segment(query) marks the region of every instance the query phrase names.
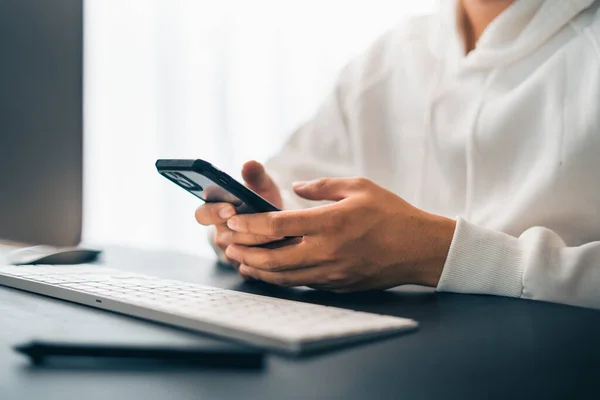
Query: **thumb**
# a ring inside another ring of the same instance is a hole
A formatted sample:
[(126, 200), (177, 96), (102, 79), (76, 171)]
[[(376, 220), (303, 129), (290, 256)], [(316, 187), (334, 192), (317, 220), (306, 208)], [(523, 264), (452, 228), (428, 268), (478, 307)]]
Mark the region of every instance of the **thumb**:
[(242, 170), (242, 176), (244, 180), (251, 189), (258, 192), (262, 192), (270, 190), (275, 185), (271, 179), (267, 174), (263, 166), (259, 163), (255, 161), (250, 161), (245, 163)]
[(264, 197), (278, 207), (281, 207), (281, 196), (278, 187), (266, 172), (264, 167), (259, 163), (255, 161), (250, 161), (245, 163), (242, 169), (242, 176), (248, 187), (259, 194)]
[(363, 186), (363, 179), (339, 178), (323, 178), (312, 181), (306, 182), (293, 182), (293, 188), (297, 195), (305, 199), (318, 201), (323, 200), (340, 201), (350, 196)]

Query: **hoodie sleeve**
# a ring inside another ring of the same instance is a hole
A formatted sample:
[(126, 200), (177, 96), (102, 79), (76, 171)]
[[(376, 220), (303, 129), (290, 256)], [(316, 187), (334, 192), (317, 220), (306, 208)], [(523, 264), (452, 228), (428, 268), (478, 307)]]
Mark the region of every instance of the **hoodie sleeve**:
[(546, 228), (534, 227), (527, 230), (517, 238), (512, 236), (475, 225), (459, 218), (447, 259), (437, 289), (441, 291), (497, 295), (561, 303), (585, 307), (600, 308), (600, 242), (592, 242), (576, 247), (568, 247), (556, 233)]

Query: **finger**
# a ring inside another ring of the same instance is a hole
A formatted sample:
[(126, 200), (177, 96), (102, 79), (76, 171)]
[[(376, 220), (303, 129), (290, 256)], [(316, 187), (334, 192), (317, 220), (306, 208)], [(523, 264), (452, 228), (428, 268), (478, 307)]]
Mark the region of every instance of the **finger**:
[(232, 244), (238, 244), (248, 246), (262, 245), (278, 241), (283, 239), (282, 237), (266, 236), (243, 233), (236, 232), (231, 230), (225, 225), (220, 225), (217, 231), (215, 242), (219, 247), (223, 249)]
[(302, 243), (297, 245), (292, 245), (274, 249), (268, 249), (257, 247), (251, 247), (236, 245), (229, 245), (226, 250), (226, 255), (240, 263), (256, 269), (275, 272), (289, 270), (293, 270), (313, 267), (315, 265), (320, 264), (320, 260), (318, 260), (314, 251), (307, 251), (306, 244)]
[(281, 286), (293, 287), (294, 286), (306, 286), (314, 284), (322, 280), (323, 272), (319, 267), (312, 268), (279, 272), (266, 271), (250, 267), (246, 265), (242, 265), (239, 272), (252, 278)]
[(325, 227), (331, 224), (330, 219), (334, 217), (333, 213), (329, 213), (332, 209), (332, 205), (327, 205), (310, 209), (300, 210), (275, 212), (252, 214), (238, 215), (228, 220), (227, 224), (229, 228), (237, 232), (246, 233), (252, 233), (257, 235), (276, 236), (303, 236), (322, 232)]
[(250, 275), (246, 273), (242, 272), (246, 270), (244, 269), (249, 267), (245, 266), (244, 266), (240, 264), (238, 268), (238, 273), (242, 279), (243, 279), (246, 281), (254, 280), (254, 278)]
[(248, 185), (251, 189), (257, 192), (266, 192), (277, 186), (275, 184), (266, 172), (263, 166), (259, 163), (255, 161), (250, 161), (245, 163), (242, 169), (242, 176), (244, 180)]
[(249, 161), (244, 166), (242, 170), (242, 175), (248, 187), (256, 192), (274, 205), (279, 208), (283, 208), (282, 200), (280, 190), (271, 178), (266, 172), (263, 166), (259, 163), (255, 161)]
[(365, 178), (322, 178), (313, 181), (305, 182), (294, 182), (293, 187), (294, 191), (301, 197), (306, 199), (319, 201), (324, 200), (339, 201), (367, 188), (373, 183)]
[[(225, 254), (228, 244), (222, 243), (220, 238), (219, 235), (219, 225), (216, 225), (217, 229), (214, 233), (213, 244), (216, 246), (215, 251), (217, 251), (217, 248), (221, 250), (223, 255), (223, 260), (220, 261), (226, 262), (232, 266), (237, 270), (239, 267), (239, 263), (235, 260), (230, 258)], [(226, 227), (225, 225), (225, 229), (227, 229)]]
[(224, 224), (228, 219), (236, 214), (236, 211), (232, 204), (226, 203), (208, 203), (204, 204), (198, 208), (195, 213), (195, 217), (198, 223), (205, 226)]

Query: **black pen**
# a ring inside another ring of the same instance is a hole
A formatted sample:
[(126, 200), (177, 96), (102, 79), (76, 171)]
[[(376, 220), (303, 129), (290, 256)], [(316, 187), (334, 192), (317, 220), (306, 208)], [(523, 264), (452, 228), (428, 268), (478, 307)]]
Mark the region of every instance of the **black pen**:
[(120, 361), (159, 364), (180, 365), (188, 365), (205, 367), (238, 368), (260, 368), (263, 364), (265, 354), (258, 350), (241, 348), (231, 346), (195, 347), (187, 345), (183, 346), (161, 346), (96, 344), (81, 344), (54, 342), (33, 341), (23, 345), (15, 346), (14, 350), (29, 357), (34, 365), (42, 365), (51, 360), (71, 360), (88, 358), (97, 361)]

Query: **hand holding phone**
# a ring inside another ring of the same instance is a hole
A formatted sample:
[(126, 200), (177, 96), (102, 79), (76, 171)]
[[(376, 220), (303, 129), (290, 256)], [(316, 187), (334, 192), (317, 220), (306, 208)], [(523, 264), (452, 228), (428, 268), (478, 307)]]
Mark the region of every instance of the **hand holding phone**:
[[(165, 177), (196, 196), (207, 202), (198, 208), (196, 212), (196, 220), (201, 224), (207, 226), (215, 226), (216, 230), (214, 242), (223, 252), (231, 244), (239, 244), (251, 246), (267, 244), (278, 240), (282, 238), (261, 237), (234, 232), (227, 227), (226, 221), (237, 213), (278, 211), (282, 206), (282, 199), (278, 188), (260, 163), (253, 161), (247, 162), (242, 169), (242, 175), (245, 186), (203, 160), (158, 160), (156, 165), (159, 172)], [(236, 266), (234, 260), (227, 260)]]

